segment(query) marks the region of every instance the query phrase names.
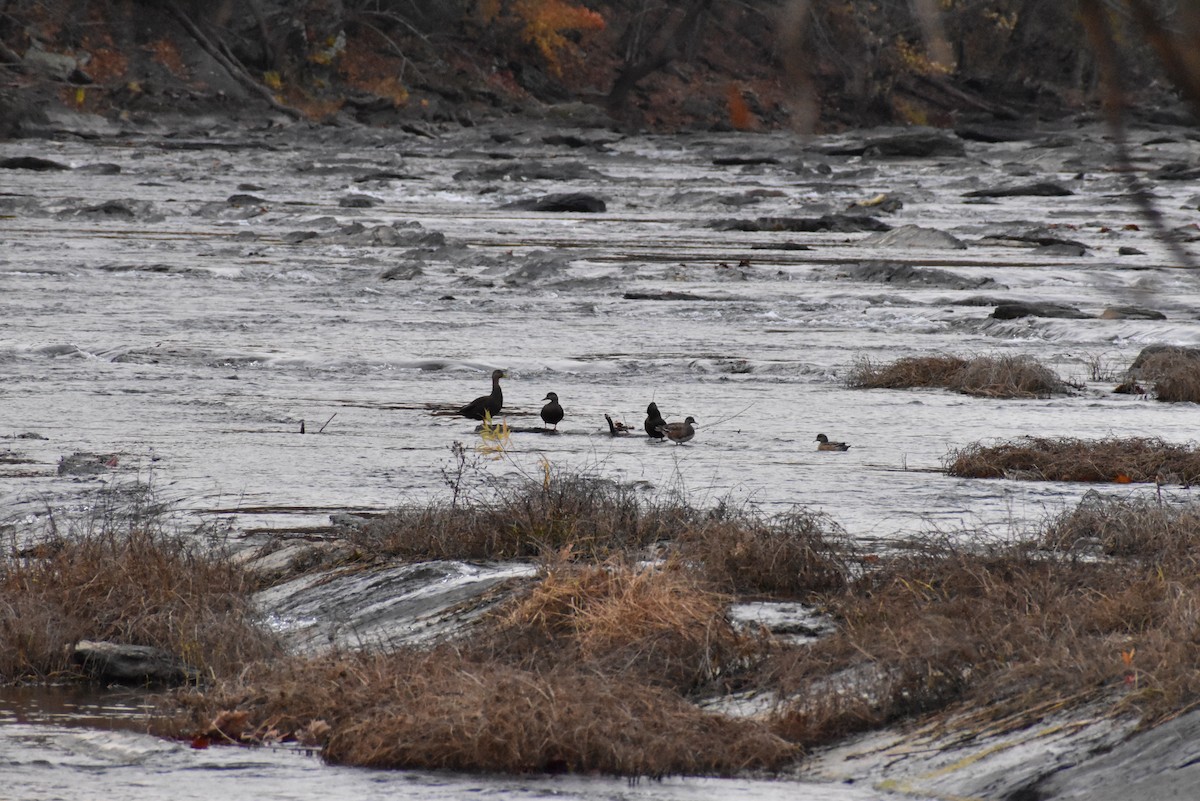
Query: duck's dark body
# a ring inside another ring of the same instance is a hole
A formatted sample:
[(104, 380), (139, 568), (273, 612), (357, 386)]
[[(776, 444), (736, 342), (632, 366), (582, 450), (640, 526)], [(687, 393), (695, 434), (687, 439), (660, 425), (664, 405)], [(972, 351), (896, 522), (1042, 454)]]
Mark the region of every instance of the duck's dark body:
[(484, 420), (486, 414), (494, 418), (499, 414), (503, 407), (503, 395), (500, 385), (500, 379), (506, 376), (502, 370), (497, 369), (492, 372), (492, 389), (490, 394), (478, 397), (458, 410), (458, 414), (471, 419)]
[(550, 392), (542, 399), (550, 401), (542, 407), (540, 414), (541, 418), (546, 425), (552, 425), (556, 428), (557, 424), (562, 421), (565, 415), (556, 393)]
[(647, 435), (653, 438), (659, 439), (663, 439), (664, 435), (663, 429), (666, 425), (665, 421), (661, 415), (656, 404), (652, 401), (647, 408), (647, 417), (644, 426)]
[(817, 449), (820, 451), (847, 451), (851, 446), (844, 442), (834, 441), (830, 441), (825, 434), (817, 434), (816, 441), (818, 442)]

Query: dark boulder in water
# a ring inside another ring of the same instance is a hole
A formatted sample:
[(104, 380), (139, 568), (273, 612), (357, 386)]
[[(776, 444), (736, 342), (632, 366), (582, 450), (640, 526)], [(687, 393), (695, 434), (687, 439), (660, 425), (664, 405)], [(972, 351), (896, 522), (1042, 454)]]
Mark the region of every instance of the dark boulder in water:
[(606, 202), (602, 199), (586, 193), (556, 193), (536, 198), (521, 200), (506, 204), (500, 208), (543, 212), (598, 213), (606, 211)]
[(1089, 319), (1094, 316), (1068, 305), (1050, 302), (1010, 302), (997, 305), (993, 311), (991, 318), (1007, 320), (1029, 317), (1059, 318), (1068, 319)]

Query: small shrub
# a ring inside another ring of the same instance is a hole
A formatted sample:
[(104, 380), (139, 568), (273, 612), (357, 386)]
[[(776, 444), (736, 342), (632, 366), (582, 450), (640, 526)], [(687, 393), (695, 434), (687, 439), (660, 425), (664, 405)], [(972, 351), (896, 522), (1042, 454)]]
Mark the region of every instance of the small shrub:
[(1200, 349), (1168, 346), (1149, 346), (1140, 353), (1129, 369), (1126, 383), (1131, 384), (1139, 380), (1154, 383), (1153, 392), (1157, 400), (1168, 402), (1189, 402), (1200, 403)]
[(858, 361), (846, 381), (850, 388), (944, 388), (972, 396), (999, 398), (1033, 398), (1065, 393), (1076, 387), (1060, 379), (1053, 371), (1027, 356), (981, 356), (968, 360), (953, 356), (938, 355), (925, 357), (906, 357), (885, 365), (875, 365), (865, 359)]
[(699, 709), (667, 691), (617, 677), (564, 668), (541, 671), (470, 660), (449, 648), (432, 652), (402, 651), (389, 654), (337, 654), (262, 668), (205, 695), (193, 693), (178, 696), (187, 711), (170, 726), (175, 735), (205, 734), (218, 737), (230, 732), (213, 724), (236, 720), (239, 741), (314, 739), (328, 762), (377, 768), (437, 769), (515, 773), (570, 772), (656, 777), (677, 774), (729, 775), (746, 770), (779, 770), (798, 757), (798, 750), (757, 721), (733, 719)]
[(841, 590), (847, 582), (851, 549), (849, 540), (833, 520), (825, 515), (801, 510), (767, 520), (741, 515), (718, 515), (692, 525), (678, 536), (677, 552), (684, 561), (693, 564), (712, 585), (730, 593), (796, 598)]
[(961, 393), (975, 396), (998, 398), (1026, 398), (1043, 397), (1068, 392), (1070, 387), (1048, 368), (1028, 356), (1002, 356), (998, 357), (979, 357), (971, 360), (951, 378), (948, 388)]
[[(1190, 659), (1200, 655), (1200, 646), (1193, 641), (1171, 643), (1169, 638), (1189, 625), (1190, 605), (1178, 603), (1180, 589), (1154, 569), (1123, 562), (1092, 562), (1037, 551), (1025, 542), (970, 550), (931, 540), (884, 560), (828, 605), (840, 624), (836, 634), (807, 646), (780, 653), (764, 668), (768, 684), (790, 699), (775, 716), (775, 731), (804, 746), (814, 746), (901, 720), (959, 709), (976, 711), (990, 719), (1010, 717), (1014, 726), (1029, 725), (1040, 706), (1080, 702), (1124, 689), (1130, 669), (1121, 652), (1153, 648), (1149, 661), (1172, 663), (1153, 679), (1157, 689), (1125, 699), (1151, 717), (1200, 692)], [(1172, 567), (1169, 576), (1189, 575)], [(1166, 705), (1161, 692), (1173, 698)]]
[(849, 387), (862, 389), (943, 388), (948, 386), (955, 376), (968, 362), (963, 358), (947, 355), (906, 357), (884, 365), (877, 365), (865, 358), (859, 360), (852, 369), (846, 381)]
[(1077, 507), (1054, 518), (1045, 528), (1040, 539), (1041, 546), (1061, 551), (1069, 551), (1096, 546), (1107, 556), (1137, 558), (1154, 562), (1169, 560), (1192, 561), (1200, 558), (1200, 507), (1193, 503), (1167, 505), (1156, 498), (1105, 498), (1090, 492)]
[(0, 561), (0, 681), (42, 679), (72, 674), (71, 647), (83, 638), (162, 648), (205, 675), (225, 675), (240, 669), (246, 662), (275, 652), (275, 641), (262, 624), (251, 598), (255, 583), (224, 554), (211, 549), (193, 535), (163, 532), (153, 519), (132, 521), (127, 528), (114, 525), (58, 537), (40, 549), (45, 555)]
[(750, 641), (735, 630), (724, 612), (730, 599), (708, 589), (694, 573), (670, 563), (663, 567), (641, 567), (615, 562), (599, 565), (581, 566), (566, 564), (551, 567), (529, 593), (508, 604), (494, 616), (481, 652), (525, 665), (578, 664), (688, 693), (708, 685), (742, 660), (752, 647)]
[(500, 492), (495, 499), (466, 506), (434, 504), (401, 508), (350, 534), (350, 538), (363, 552), (412, 559), (479, 559), (534, 558), (569, 550), (581, 558), (604, 559), (614, 553), (639, 548), (673, 538), (700, 514), (682, 505), (657, 505), (643, 499), (633, 488), (588, 475), (554, 475), (543, 481), (524, 481), (517, 489)]
[(1200, 451), (1188, 446), (1170, 444), (1155, 438), (1112, 438), (1104, 440), (1086, 440), (1066, 438), (1021, 437), (998, 445), (973, 444), (950, 454), (947, 473), (952, 476), (970, 478), (1004, 478), (1055, 481), (1103, 482), (1133, 483), (1138, 482), (1178, 482), (1190, 484), (1200, 479)]

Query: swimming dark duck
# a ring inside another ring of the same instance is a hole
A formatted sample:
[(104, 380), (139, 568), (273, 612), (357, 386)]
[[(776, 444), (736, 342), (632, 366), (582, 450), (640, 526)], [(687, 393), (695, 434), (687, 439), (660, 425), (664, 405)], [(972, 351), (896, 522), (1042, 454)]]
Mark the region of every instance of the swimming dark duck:
[(650, 402), (647, 408), (647, 417), (644, 426), (646, 432), (650, 437), (663, 440), (664, 434), (662, 430), (666, 423), (658, 409), (656, 403)]
[(668, 424), (664, 424), (660, 427), (660, 431), (669, 439), (678, 444), (682, 444), (687, 442), (693, 438), (695, 433), (694, 423), (696, 422), (692, 416), (688, 416), (683, 423), (676, 422)]
[(817, 435), (816, 440), (818, 443), (817, 449), (820, 451), (847, 451), (851, 446), (844, 442), (834, 441), (830, 441), (826, 435), (822, 433)]
[(500, 379), (506, 376), (503, 370), (497, 369), (491, 373), (492, 383), (492, 389), (490, 394), (478, 397), (458, 410), (458, 414), (471, 419), (480, 420), (485, 419), (485, 413), (494, 418), (499, 414), (503, 406), (503, 396), (500, 384)]
[(541, 418), (546, 425), (553, 425), (556, 431), (557, 424), (564, 418), (564, 411), (559, 402), (557, 394), (553, 392), (550, 392), (542, 399), (550, 401), (542, 407), (540, 414)]

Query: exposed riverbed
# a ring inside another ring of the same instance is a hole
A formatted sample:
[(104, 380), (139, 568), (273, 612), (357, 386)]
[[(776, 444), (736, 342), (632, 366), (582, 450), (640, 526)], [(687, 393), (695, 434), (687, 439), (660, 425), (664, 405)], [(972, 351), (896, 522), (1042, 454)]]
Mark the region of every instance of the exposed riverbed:
[[(515, 428), (535, 427), (545, 392), (556, 391), (567, 413), (559, 434), (513, 433), (505, 460), (479, 459), (470, 476), (540, 475), (541, 464), (641, 484), (648, 493), (680, 492), (699, 505), (727, 501), (775, 512), (799, 505), (826, 512), (856, 540), (878, 543), (929, 530), (1011, 533), (1077, 502), (1089, 486), (952, 479), (938, 473), (948, 452), (975, 441), (1021, 435), (1194, 437), (1195, 407), (1111, 393), (1115, 377), (1147, 343), (1200, 345), (1200, 279), (1181, 266), (1130, 204), (1105, 131), (1095, 124), (1035, 130), (1024, 140), (987, 144), (944, 136), (964, 151), (905, 158), (831, 152), (895, 131), (809, 139), (789, 135), (711, 134), (652, 137), (520, 123), (439, 132), (433, 137), (370, 130), (277, 128), (232, 132), (195, 120), (175, 130), (0, 143), (0, 158), (37, 155), (71, 169), (0, 171), (0, 525), (83, 508), (106, 486), (141, 479), (189, 519), (242, 534), (321, 530), (331, 514), (380, 512), (403, 502), (447, 497), (452, 443), (479, 444), (473, 421), (431, 414), (486, 393), (492, 368), (506, 369), (504, 418)], [(79, 758), (110, 782), (134, 775), (149, 788), (185, 770), (198, 798), (219, 790), (222, 775), (288, 776), (298, 798), (405, 793), (424, 798), (458, 797), (480, 789), (512, 800), (549, 792), (593, 799), (728, 796), (696, 782), (627, 786), (579, 779), (551, 783), (414, 777), (330, 769), (293, 752), (194, 754), (181, 747), (119, 732)], [(1084, 388), (1060, 398), (1002, 401), (931, 391), (851, 391), (841, 381), (858, 358), (880, 361), (935, 352), (1031, 355)], [(1131, 133), (1139, 178), (1173, 162), (1194, 162), (1200, 146), (1188, 131), (1138, 128)], [(639, 428), (651, 399), (674, 421), (692, 414), (701, 427), (686, 447), (609, 436), (604, 414)], [(1200, 214), (1195, 181), (1151, 180), (1167, 228), (1194, 236)], [(585, 193), (605, 202), (604, 212), (536, 212), (508, 205), (563, 191)], [(1087, 317), (994, 319), (997, 302), (1054, 301), (1080, 309)], [(906, 225), (944, 232), (959, 240), (906, 245), (875, 241), (871, 229)], [(16, 726), (10, 714), (0, 727), (14, 754), (39, 752), (48, 720)], [(1049, 182), (1072, 194), (981, 198), (967, 192)], [(1164, 319), (1099, 319), (1105, 308), (1133, 305), (1162, 313)], [(45, 734), (51, 764), (73, 765), (68, 739)], [(29, 779), (18, 798), (40, 799), (72, 794)], [(741, 783), (738, 798), (793, 793), (772, 783)], [(847, 453), (817, 453), (816, 433), (853, 443)], [(902, 202), (837, 215), (883, 194)], [(1102, 492), (1155, 492), (1155, 487), (1113, 486)], [(873, 797), (839, 787), (829, 799)]]

